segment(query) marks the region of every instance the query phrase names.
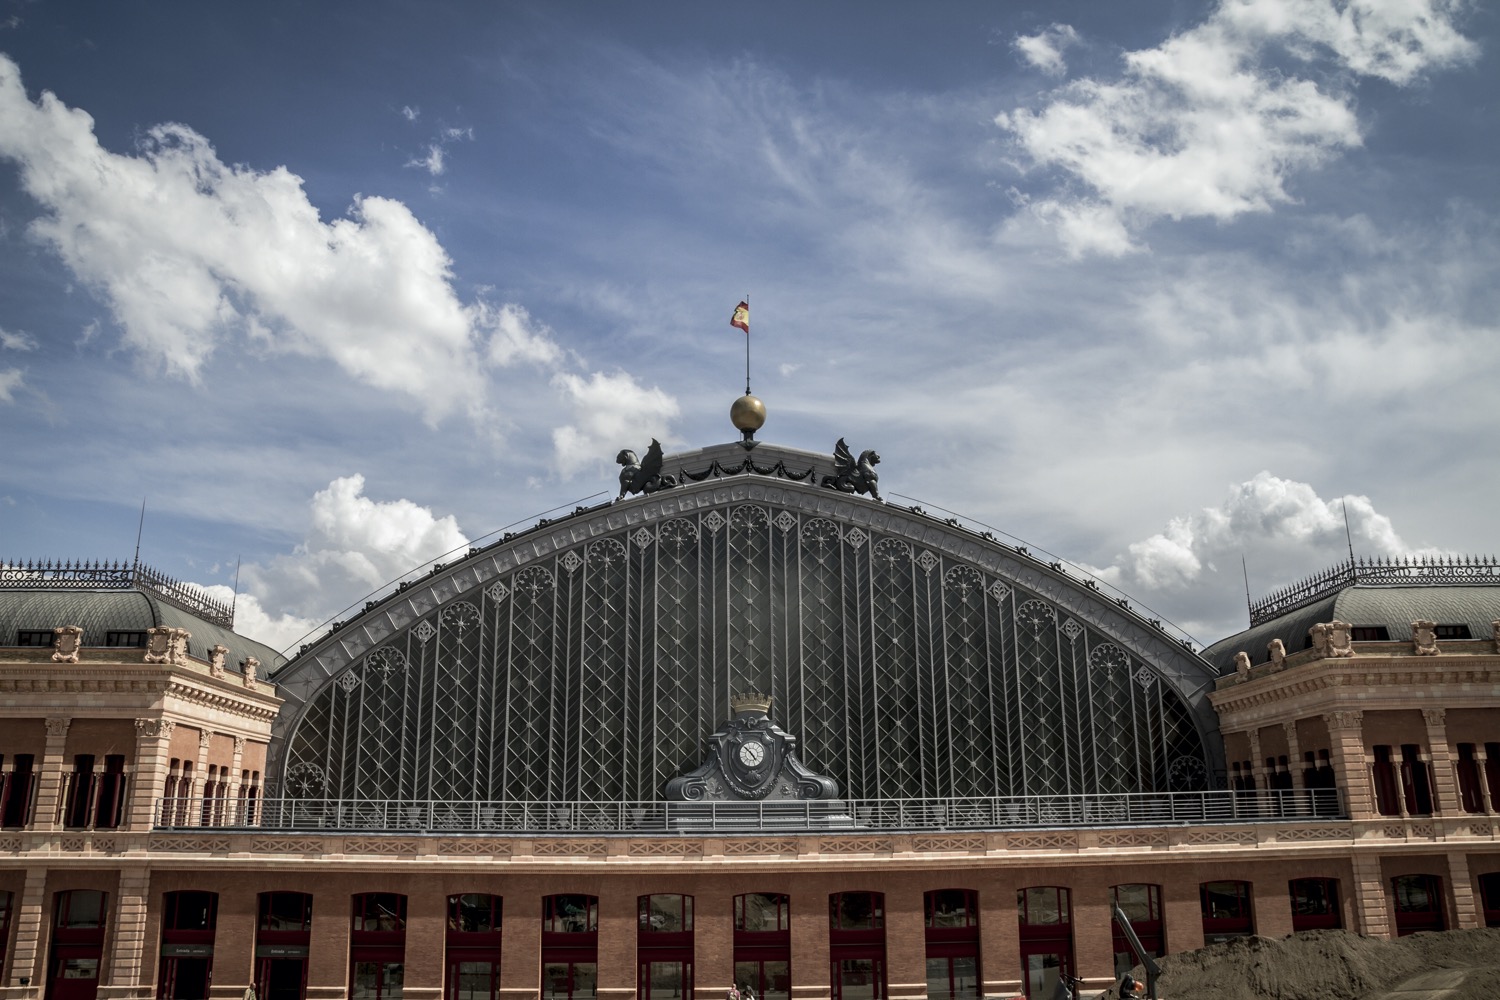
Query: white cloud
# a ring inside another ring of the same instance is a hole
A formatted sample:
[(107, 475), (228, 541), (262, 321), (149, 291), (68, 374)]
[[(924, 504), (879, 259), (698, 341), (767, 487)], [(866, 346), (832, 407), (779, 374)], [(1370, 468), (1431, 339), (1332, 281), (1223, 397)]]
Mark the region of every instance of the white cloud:
[(403, 106), (400, 112), (405, 119), (410, 122), (418, 119), (421, 113), (419, 107), (409, 106)]
[[(1037, 200), (1030, 209), (1054, 225), (1063, 244), (1074, 255), (1093, 252), (1117, 256), (1136, 247), (1124, 234), (1162, 218), (1206, 217), (1223, 221), (1293, 200), (1285, 185), (1295, 172), (1316, 167), (1362, 141), (1351, 95), (1334, 81), (1314, 77), (1331, 62), (1336, 70), (1407, 86), (1426, 72), (1472, 59), (1478, 48), (1458, 32), (1453, 20), (1464, 7), (1458, 0), (1224, 0), (1204, 22), (1152, 48), (1125, 53), (1123, 75), (1115, 82), (1084, 78), (1054, 91), (1039, 110), (1019, 109), (996, 117), (1032, 164), (1063, 170), (1083, 185), (1080, 191)], [(1273, 56), (1285, 53), (1295, 60), (1289, 69), (1272, 68)], [(1044, 60), (1048, 49), (1040, 41), (1034, 46)], [(1309, 75), (1294, 72), (1299, 62)]]
[[(264, 172), (221, 162), (205, 138), (183, 125), (161, 125), (147, 130), (136, 155), (113, 154), (98, 145), (88, 114), (65, 106), (49, 92), (34, 103), (26, 96), (16, 64), (0, 55), (0, 154), (19, 163), (22, 187), (46, 209), (31, 230), (108, 302), (128, 344), (173, 374), (196, 381), (215, 348), (238, 332), (272, 349), (331, 359), (358, 381), (412, 401), (433, 423), (459, 410), (484, 420), (485, 361), (508, 356), (483, 349), (497, 332), (490, 324), (499, 311), (482, 302), (464, 304), (453, 291), (450, 259), (434, 235), (402, 203), (382, 197), (357, 196), (346, 217), (324, 222), (308, 200), (299, 178), (283, 167)], [(522, 359), (548, 353), (540, 348), (512, 355)]]
[(1067, 48), (1079, 42), (1079, 35), (1071, 25), (1055, 24), (1033, 35), (1016, 37), (1012, 45), (1027, 63), (1049, 75), (1061, 75), (1067, 69), (1062, 54)]
[(0, 402), (11, 403), (15, 401), (15, 392), (22, 387), (24, 378), (22, 370), (14, 368), (0, 369)]
[(378, 501), (364, 496), (365, 479), (361, 474), (334, 479), (311, 499), (308, 535), (293, 553), (275, 558), (265, 565), (249, 564), (242, 570), (247, 592), (254, 594), (270, 615), (322, 620), (402, 575), (424, 567), (452, 551), (465, 549), (469, 541), (452, 516), (436, 517), (430, 509), (405, 499)]
[(0, 349), (23, 351), (33, 351), (38, 347), (36, 339), (30, 335), (19, 331), (13, 332), (0, 328)]
[(674, 398), (659, 388), (642, 386), (628, 373), (609, 374), (596, 372), (586, 379), (572, 373), (559, 373), (551, 382), (573, 409), (573, 423), (553, 430), (553, 440), (559, 472), (565, 477), (598, 465), (603, 457), (611, 458), (621, 449), (628, 448), (641, 454), (651, 438), (667, 439), (671, 422), (679, 416), (679, 406)]
[(445, 171), (445, 155), (442, 146), (438, 144), (433, 144), (428, 147), (425, 155), (409, 161), (407, 165), (423, 169), (433, 176), (442, 175)]
[(278, 614), (267, 611), (255, 594), (241, 593), (236, 597), (232, 587), (217, 584), (211, 585), (193, 584), (211, 597), (226, 604), (234, 603), (234, 632), (286, 652), (305, 639), (321, 625), (322, 618), (304, 618), (289, 614)]

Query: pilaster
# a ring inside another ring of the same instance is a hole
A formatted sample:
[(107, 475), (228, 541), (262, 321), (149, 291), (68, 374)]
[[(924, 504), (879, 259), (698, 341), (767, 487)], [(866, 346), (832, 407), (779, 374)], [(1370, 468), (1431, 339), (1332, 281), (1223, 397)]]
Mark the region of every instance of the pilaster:
[(693, 939), (694, 945), (694, 996), (699, 1000), (722, 1000), (732, 983), (734, 955), (734, 900), (729, 893), (719, 889), (706, 887), (695, 894)]
[(1358, 710), (1342, 710), (1327, 713), (1325, 719), (1330, 737), (1331, 758), (1337, 786), (1343, 789), (1350, 815), (1354, 819), (1370, 818), (1375, 814), (1372, 776), (1367, 762), (1362, 731), (1362, 712)]
[[(12, 917), (15, 927), (5, 994), (6, 1000), (31, 1000), (41, 996), (45, 988), (46, 946), (43, 936), (47, 923), (47, 870), (39, 864), (27, 867), (24, 885)], [(20, 981), (24, 978), (30, 981), (24, 988)]]
[(827, 904), (814, 897), (801, 906), (794, 897), (791, 912), (792, 927), (791, 946), (792, 1000), (828, 1000), (831, 996), (829, 928), (829, 913)]
[(885, 893), (887, 997), (891, 1000), (925, 1000), (927, 991), (926, 969), (924, 896), (922, 892)]
[(980, 891), (980, 931), (981, 973), (984, 978), (981, 992), (984, 997), (1015, 996), (1023, 992), (1019, 954), (1019, 919), (1014, 890), (1007, 888)]
[(1295, 721), (1282, 723), (1288, 748), (1288, 767), (1294, 788), (1305, 788), (1305, 777), (1297, 730), (1297, 725)]
[(116, 900), (110, 910), (113, 923), (110, 939), (107, 983), (99, 985), (98, 1000), (147, 1000), (154, 995), (155, 969), (147, 967), (146, 938), (150, 884), (150, 870), (133, 868), (120, 871)]
[(154, 824), (156, 806), (164, 793), (170, 757), (169, 750), (175, 724), (172, 720), (140, 718), (135, 720), (137, 736), (136, 753), (136, 775), (128, 805), (127, 828), (137, 832), (150, 830)]
[(1387, 891), (1381, 870), (1380, 859), (1376, 855), (1360, 852), (1353, 857), (1353, 870), (1356, 887), (1355, 897), (1358, 902), (1359, 933), (1371, 938), (1390, 938), (1392, 934), (1391, 917)]
[(38, 785), (32, 827), (38, 830), (56, 830), (61, 828), (60, 801), (64, 777), (63, 772), (67, 735), (72, 720), (64, 717), (49, 717), (45, 720), (46, 734), (45, 747), (38, 777)]
[(1447, 856), (1449, 871), (1448, 880), (1452, 888), (1454, 926), (1457, 930), (1484, 927), (1483, 915), (1476, 904), (1472, 878), (1466, 854), (1462, 852), (1449, 852)]
[(1446, 709), (1440, 707), (1423, 709), (1433, 778), (1435, 802), (1434, 813), (1457, 815), (1463, 813), (1462, 800), (1459, 792), (1456, 770), (1446, 728)]

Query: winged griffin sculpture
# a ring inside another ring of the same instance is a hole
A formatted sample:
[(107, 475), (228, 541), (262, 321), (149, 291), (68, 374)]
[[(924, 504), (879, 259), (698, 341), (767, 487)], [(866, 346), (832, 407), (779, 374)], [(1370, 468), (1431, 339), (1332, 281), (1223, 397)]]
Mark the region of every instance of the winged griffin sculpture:
[(616, 500), (622, 499), (628, 494), (649, 494), (677, 485), (675, 477), (662, 474), (663, 454), (659, 441), (653, 438), (644, 459), (639, 459), (633, 450), (625, 449), (618, 453), (616, 461), (622, 468), (620, 475), (621, 492)]
[(878, 474), (874, 468), (881, 460), (879, 454), (873, 449), (864, 450), (856, 460), (844, 439), (840, 438), (836, 444), (833, 458), (835, 471), (834, 476), (824, 476), (821, 485), (848, 493), (867, 493), (878, 501), (882, 499), (878, 490)]

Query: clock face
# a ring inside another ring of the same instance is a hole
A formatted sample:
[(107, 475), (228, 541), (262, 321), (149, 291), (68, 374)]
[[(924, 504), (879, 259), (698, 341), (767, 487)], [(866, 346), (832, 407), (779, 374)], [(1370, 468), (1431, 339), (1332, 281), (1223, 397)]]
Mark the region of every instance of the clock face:
[(751, 742), (742, 745), (739, 750), (739, 757), (742, 763), (748, 766), (753, 767), (761, 763), (765, 756), (765, 748), (760, 742)]

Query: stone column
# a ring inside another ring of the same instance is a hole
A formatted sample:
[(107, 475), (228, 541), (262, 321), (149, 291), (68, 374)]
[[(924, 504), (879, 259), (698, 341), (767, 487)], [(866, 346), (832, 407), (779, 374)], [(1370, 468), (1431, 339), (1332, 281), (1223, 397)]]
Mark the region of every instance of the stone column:
[(1484, 927), (1483, 915), (1476, 904), (1473, 882), (1466, 854), (1460, 851), (1447, 853), (1449, 872), (1448, 880), (1451, 886), (1451, 896), (1453, 904), (1453, 928), (1458, 929), (1470, 929)]
[(1388, 899), (1388, 888), (1382, 875), (1379, 857), (1360, 852), (1353, 859), (1353, 867), (1359, 922), (1358, 932), (1372, 938), (1388, 938), (1392, 937), (1391, 911)]
[(890, 1000), (925, 1000), (927, 987), (926, 977), (924, 893), (905, 891), (885, 893), (886, 964), (887, 994)]
[(1427, 732), (1428, 748), (1431, 764), (1435, 814), (1463, 815), (1462, 800), (1459, 790), (1456, 770), (1446, 728), (1446, 710), (1442, 708), (1427, 708), (1422, 710)]
[(1480, 794), (1483, 811), (1486, 815), (1491, 816), (1495, 814), (1494, 804), (1491, 797), (1487, 779), (1487, 754), (1483, 742), (1475, 745), (1475, 764), (1477, 772), (1477, 782)]
[(1023, 992), (1023, 980), (1019, 954), (1019, 919), (1014, 889), (1008, 886), (991, 890), (980, 889), (980, 937), (982, 992), (984, 997), (1015, 996)]
[(205, 793), (211, 791), (208, 785), (208, 771), (207, 762), (213, 734), (210, 730), (204, 729), (199, 731), (199, 750), (195, 766), (195, 772), (192, 785), (190, 808), (192, 812), (189, 825), (202, 825), (205, 800)]
[(1288, 749), (1288, 768), (1290, 773), (1293, 788), (1305, 788), (1302, 760), (1296, 722), (1292, 721), (1283, 723)]
[(1328, 712), (1325, 718), (1330, 737), (1331, 758), (1336, 784), (1342, 791), (1351, 817), (1355, 819), (1371, 818), (1375, 815), (1372, 774), (1367, 763), (1362, 732), (1362, 712), (1358, 710)]
[(129, 868), (120, 872), (116, 899), (112, 901), (110, 938), (107, 947), (108, 959), (107, 982), (98, 987), (98, 1000), (149, 1000), (155, 993), (155, 956), (147, 956), (147, 927), (150, 887), (150, 870)]
[(734, 955), (734, 919), (732, 895), (722, 889), (704, 887), (708, 890), (696, 892), (694, 899), (694, 996), (699, 1000), (722, 1000), (732, 983)]
[(791, 954), (792, 1000), (829, 1000), (831, 994), (830, 971), (829, 913), (826, 892), (808, 894), (805, 902), (797, 895), (793, 895), (791, 911)]
[[(49, 923), (48, 918), (47, 869), (33, 863), (26, 868), (24, 887), (15, 902), (12, 920), (15, 926), (8, 976), (0, 993), (6, 1000), (34, 1000), (44, 994), (46, 986), (44, 959), (46, 943), (43, 938)], [(21, 978), (29, 979), (29, 985), (21, 987)]]
[(164, 792), (169, 767), (171, 738), (176, 724), (172, 721), (142, 718), (134, 720), (137, 734), (135, 776), (127, 805), (126, 828), (135, 832), (149, 831), (155, 823), (157, 806)]
[(45, 747), (38, 778), (38, 785), (31, 827), (36, 830), (57, 830), (62, 828), (60, 813), (64, 779), (64, 766), (67, 733), (72, 719), (60, 717), (49, 717), (45, 719), (46, 735)]
[(1269, 775), (1265, 770), (1262, 758), (1262, 749), (1260, 741), (1258, 728), (1252, 728), (1247, 731), (1250, 750), (1250, 761), (1251, 773), (1255, 778), (1256, 790), (1263, 791), (1269, 788)]
[(225, 821), (240, 824), (245, 823), (245, 818), (241, 813), (242, 772), (244, 751), (246, 740), (244, 736), (234, 736), (233, 755), (225, 805), (226, 817), (233, 817)]

